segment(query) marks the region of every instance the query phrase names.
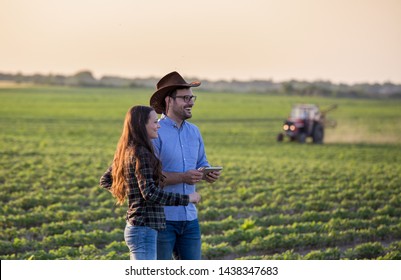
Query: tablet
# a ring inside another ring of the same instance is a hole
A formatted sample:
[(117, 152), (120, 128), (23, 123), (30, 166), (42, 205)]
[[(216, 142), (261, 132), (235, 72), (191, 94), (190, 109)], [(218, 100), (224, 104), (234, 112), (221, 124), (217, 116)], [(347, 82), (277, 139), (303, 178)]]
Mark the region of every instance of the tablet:
[(205, 175), (206, 175), (211, 172), (214, 171), (220, 171), (224, 168), (220, 166), (216, 166), (214, 167), (206, 167), (202, 170), (204, 174)]

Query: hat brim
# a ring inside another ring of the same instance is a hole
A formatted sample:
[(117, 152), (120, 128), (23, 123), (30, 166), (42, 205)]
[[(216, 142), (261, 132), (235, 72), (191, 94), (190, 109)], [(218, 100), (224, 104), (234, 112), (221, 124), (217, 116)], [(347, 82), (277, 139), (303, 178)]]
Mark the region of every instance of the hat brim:
[(201, 82), (191, 82), (193, 83), (185, 84), (179, 84), (171, 85), (161, 88), (155, 92), (153, 94), (150, 99), (150, 106), (159, 114), (164, 113), (165, 109), (165, 105), (164, 101), (166, 96), (172, 91), (175, 89), (182, 88), (196, 87), (200, 86)]

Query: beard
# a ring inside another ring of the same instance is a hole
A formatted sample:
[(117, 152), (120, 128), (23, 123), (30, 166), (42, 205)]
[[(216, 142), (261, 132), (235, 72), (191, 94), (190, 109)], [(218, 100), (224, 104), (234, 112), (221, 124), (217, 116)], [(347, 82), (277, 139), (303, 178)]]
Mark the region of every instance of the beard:
[(192, 107), (190, 106), (186, 106), (188, 107), (184, 107), (182, 115), (183, 115), (183, 119), (186, 120), (184, 119), (188, 119), (192, 117)]
[(168, 115), (172, 117), (174, 116), (176, 118), (182, 120), (186, 120), (191, 118), (192, 116), (192, 111), (193, 105), (184, 104), (180, 104), (173, 100), (174, 103), (170, 103), (168, 107)]

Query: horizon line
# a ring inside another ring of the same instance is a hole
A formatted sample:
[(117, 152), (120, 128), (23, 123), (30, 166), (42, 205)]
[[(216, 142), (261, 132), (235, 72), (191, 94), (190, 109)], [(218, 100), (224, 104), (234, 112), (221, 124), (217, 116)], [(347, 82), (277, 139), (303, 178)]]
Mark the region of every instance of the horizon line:
[[(246, 79), (236, 78), (200, 78), (195, 75), (187, 75), (188, 79), (195, 79), (203, 81), (212, 82), (246, 82), (263, 81), (275, 83), (279, 84), (282, 83), (294, 81), (294, 82), (315, 83), (323, 82), (338, 85), (344, 84), (345, 85), (356, 85), (367, 84), (371, 85), (378, 84), (382, 85), (384, 84), (401, 85), (401, 82), (394, 82), (389, 79), (381, 82), (376, 81), (343, 82), (334, 81), (330, 79), (325, 79), (321, 78), (317, 79), (293, 78), (284, 79), (280, 80), (276, 80), (272, 77), (266, 78), (250, 78)], [(12, 75), (16, 75), (20, 74), (24, 76), (29, 76), (40, 75), (47, 76), (51, 75), (56, 76), (56, 75), (65, 76), (73, 76), (80, 73), (85, 72), (91, 73), (94, 79), (99, 80), (105, 77), (110, 77), (126, 79), (159, 79), (162, 77), (158, 77), (154, 74), (140, 75), (129, 77), (122, 74), (95, 74), (93, 70), (83, 68), (83, 69), (75, 71), (71, 74), (66, 74), (58, 72), (49, 71), (49, 72), (45, 74), (39, 71), (29, 72), (24, 72), (20, 70), (16, 71), (6, 71), (0, 70), (0, 74)]]

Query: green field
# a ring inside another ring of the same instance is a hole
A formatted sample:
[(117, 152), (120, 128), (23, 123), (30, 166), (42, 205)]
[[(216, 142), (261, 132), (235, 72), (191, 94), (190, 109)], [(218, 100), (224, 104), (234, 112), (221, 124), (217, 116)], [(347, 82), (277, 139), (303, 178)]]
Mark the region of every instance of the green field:
[[(312, 97), (293, 97), (264, 94), (195, 92), (198, 96), (191, 121), (201, 128), (210, 164), (225, 166), (221, 179), (215, 184), (202, 183), (197, 186), (203, 201), (198, 205), (202, 234), (203, 259), (401, 259), (401, 100), (335, 99)], [(0, 88), (1, 105), (0, 110), (0, 212), (0, 259), (129, 259), (128, 250), (123, 240), (125, 206), (118, 207), (109, 193), (98, 186), (99, 178), (111, 162), (122, 127), (124, 115), (131, 105), (146, 104), (153, 90), (38, 87), (16, 87), (12, 88)], [(339, 108), (328, 115), (339, 123), (336, 128), (327, 130), (325, 144), (321, 145), (276, 142), (276, 136), (293, 103), (318, 103), (322, 108), (337, 103)]]

